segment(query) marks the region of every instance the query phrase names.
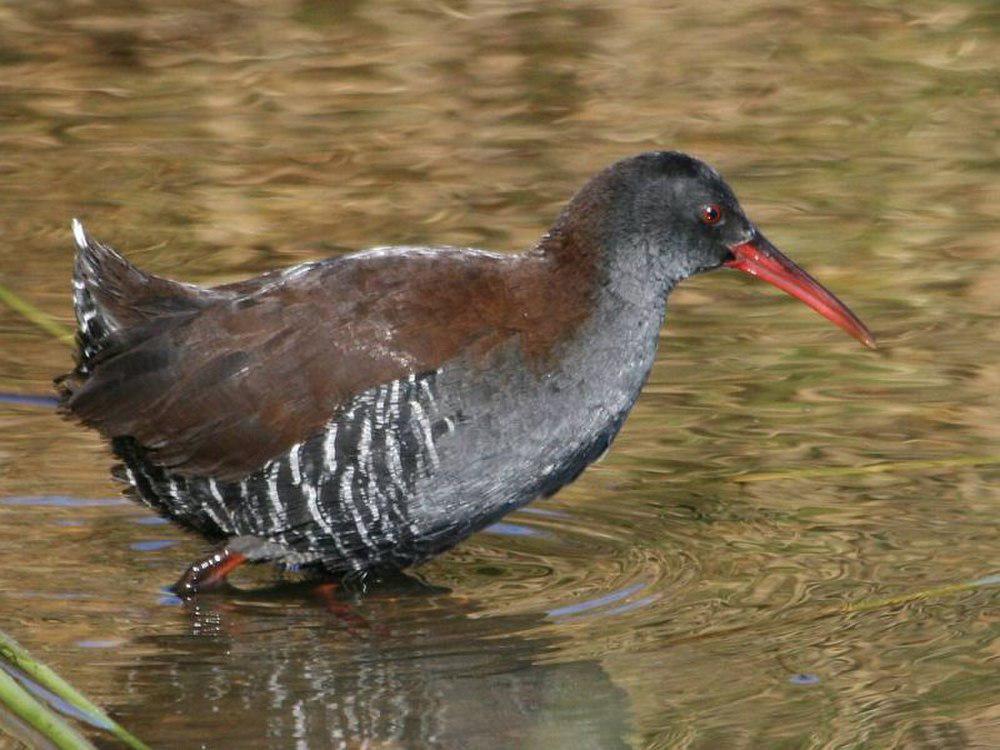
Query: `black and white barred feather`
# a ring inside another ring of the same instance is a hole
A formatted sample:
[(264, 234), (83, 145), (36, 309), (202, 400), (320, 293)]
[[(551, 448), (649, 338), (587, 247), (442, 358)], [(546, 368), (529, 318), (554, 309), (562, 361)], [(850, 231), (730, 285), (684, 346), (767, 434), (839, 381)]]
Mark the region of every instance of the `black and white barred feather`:
[(116, 256), (123, 263), (127, 262), (110, 248), (100, 245), (88, 237), (81, 223), (75, 218), (72, 223), (73, 234), (77, 247), (72, 284), (75, 316), (77, 321), (77, 337), (79, 348), (78, 372), (85, 374), (89, 371), (90, 361), (107, 343), (111, 335), (117, 328), (117, 324), (110, 315), (97, 304), (96, 297), (100, 275), (100, 267), (97, 252), (101, 252)]
[(297, 444), (239, 482), (174, 475), (148, 461), (141, 446), (129, 438), (117, 438), (112, 445), (125, 464), (119, 475), (133, 486), (137, 497), (156, 511), (211, 538), (245, 537), (260, 540), (259, 555), (295, 566), (321, 566), (329, 572), (353, 572), (381, 567), (400, 568), (419, 560), (418, 530), (407, 514), (407, 499), (413, 495), (418, 481), (432, 476), (438, 467), (437, 440), (454, 429), (456, 417), (437, 415), (435, 392), (436, 372), (397, 380), (356, 396), (321, 432)]

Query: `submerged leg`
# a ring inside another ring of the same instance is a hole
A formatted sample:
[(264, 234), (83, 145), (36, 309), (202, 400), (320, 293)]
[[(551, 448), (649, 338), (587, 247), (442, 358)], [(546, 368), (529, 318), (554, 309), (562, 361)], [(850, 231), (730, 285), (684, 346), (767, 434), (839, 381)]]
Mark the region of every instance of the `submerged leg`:
[(338, 618), (349, 622), (357, 617), (353, 607), (348, 600), (340, 596), (341, 587), (338, 582), (328, 581), (317, 584), (313, 587), (312, 592), (320, 601), (326, 610)]
[(242, 553), (234, 551), (227, 546), (200, 560), (191, 565), (188, 569), (174, 585), (172, 590), (179, 596), (188, 596), (216, 588), (225, 583), (226, 577), (238, 567), (248, 561), (248, 557)]
[(369, 633), (384, 637), (390, 635), (390, 629), (383, 624), (371, 621), (361, 614), (352, 594), (349, 586), (345, 587), (344, 580), (320, 582), (313, 587), (312, 592), (318, 598), (325, 608), (351, 635), (360, 636)]

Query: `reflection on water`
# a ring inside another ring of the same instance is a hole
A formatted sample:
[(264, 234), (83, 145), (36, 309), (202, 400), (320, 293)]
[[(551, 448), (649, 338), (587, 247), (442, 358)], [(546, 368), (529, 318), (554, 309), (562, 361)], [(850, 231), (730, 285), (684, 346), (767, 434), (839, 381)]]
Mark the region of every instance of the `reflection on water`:
[[(155, 746), (194, 746), (204, 737), (223, 733), (230, 747), (329, 747), (333, 746), (514, 748), (531, 747), (627, 748), (629, 720), (626, 696), (594, 659), (567, 663), (538, 663), (559, 646), (557, 638), (525, 639), (517, 634), (537, 626), (539, 616), (521, 615), (478, 618), (472, 605), (445, 592), (423, 591), (415, 583), (384, 585), (340, 616), (326, 611), (301, 588), (253, 598), (205, 599), (189, 607), (190, 633), (141, 638), (137, 646), (151, 655), (123, 668), (119, 681), (140, 700), (123, 708), (122, 715)], [(181, 659), (163, 660), (163, 653), (185, 654)]]
[[(721, 272), (690, 281), (672, 297), (661, 353), (648, 386), (609, 457), (556, 497), (524, 510), (418, 571), (432, 588), (380, 586), (353, 605), (370, 628), (345, 623), (303, 590), (205, 600), (189, 611), (161, 591), (202, 548), (198, 541), (115, 499), (107, 452), (93, 435), (58, 420), (43, 396), (70, 359), (66, 345), (0, 305), (0, 626), (56, 667), (157, 747), (371, 746), (520, 747), (996, 747), (995, 676), (998, 545), (1000, 359), (994, 133), (998, 34), (988, 4), (956, 2), (866, 3), (574, 3), (237, 1), (67, 4), (45, 0), (0, 6), (0, 283), (60, 321), (69, 322), (70, 216), (77, 216), (148, 269), (213, 284), (342, 250), (390, 242), (468, 244), (509, 251), (531, 245), (569, 195), (593, 172), (619, 157), (653, 147), (680, 147), (719, 166), (768, 235), (840, 294), (875, 329), (883, 349), (868, 353), (812, 314), (760, 285)], [(247, 587), (273, 584), (270, 571), (256, 569), (237, 582)]]

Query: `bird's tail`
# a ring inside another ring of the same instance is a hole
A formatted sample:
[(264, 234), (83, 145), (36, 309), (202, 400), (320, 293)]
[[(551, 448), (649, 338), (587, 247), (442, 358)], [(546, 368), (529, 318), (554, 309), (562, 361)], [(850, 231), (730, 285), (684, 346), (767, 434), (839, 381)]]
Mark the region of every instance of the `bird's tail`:
[(73, 295), (77, 329), (77, 344), (76, 369), (56, 380), (63, 404), (87, 378), (100, 359), (141, 337), (146, 324), (168, 316), (193, 312), (205, 305), (198, 295), (201, 290), (197, 287), (176, 282), (148, 273), (134, 266), (113, 248), (90, 237), (79, 220), (73, 218), (72, 227), (76, 248), (73, 278)]
[(73, 218), (72, 227), (77, 249), (74, 266), (73, 281), (73, 295), (75, 315), (77, 320), (78, 370), (83, 376), (88, 372), (91, 360), (108, 344), (113, 334), (121, 327), (109, 305), (103, 304), (110, 297), (121, 297), (124, 284), (130, 276), (143, 275), (113, 249), (90, 238), (79, 220)]

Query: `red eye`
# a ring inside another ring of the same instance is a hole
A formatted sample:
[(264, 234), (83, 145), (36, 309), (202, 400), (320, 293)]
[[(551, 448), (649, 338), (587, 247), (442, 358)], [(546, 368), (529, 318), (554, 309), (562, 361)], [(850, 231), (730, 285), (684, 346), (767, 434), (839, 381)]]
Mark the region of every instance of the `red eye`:
[(721, 221), (723, 213), (721, 207), (716, 204), (706, 204), (701, 207), (699, 211), (699, 217), (702, 223), (708, 225), (713, 225), (717, 224)]

